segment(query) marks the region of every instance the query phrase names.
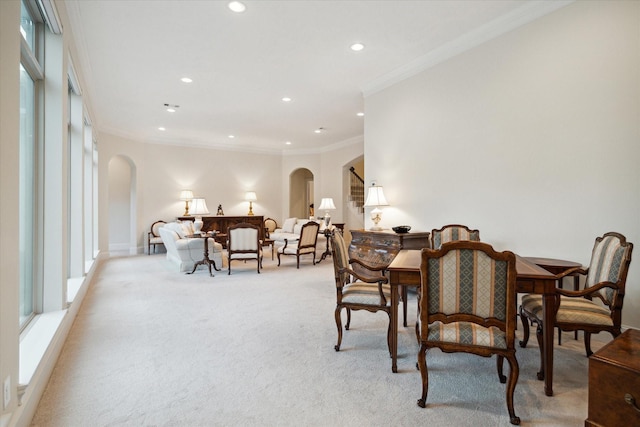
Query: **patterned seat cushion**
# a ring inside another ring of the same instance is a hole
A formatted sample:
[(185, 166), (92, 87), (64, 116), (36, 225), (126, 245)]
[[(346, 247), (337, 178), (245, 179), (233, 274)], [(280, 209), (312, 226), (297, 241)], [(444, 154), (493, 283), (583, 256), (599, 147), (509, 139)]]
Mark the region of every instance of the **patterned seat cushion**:
[(488, 347), (493, 348), (506, 349), (506, 333), (496, 327), (491, 327), (487, 328), (474, 323), (464, 322), (456, 322), (445, 324), (438, 321), (428, 325), (428, 342), (438, 342), (455, 343)]
[[(345, 285), (342, 290), (342, 303), (353, 304), (380, 305), (380, 298), (378, 288), (378, 284), (372, 284), (361, 282), (356, 282)], [(386, 301), (386, 305), (390, 307), (391, 297), (390, 285), (384, 284), (382, 288)]]
[[(571, 323), (613, 326), (613, 323), (610, 312), (607, 308), (599, 305), (592, 301), (582, 298), (574, 298), (561, 296), (561, 302), (556, 317), (556, 322), (561, 323)], [(542, 296), (538, 295), (525, 295), (522, 299), (522, 307), (526, 312), (533, 314), (540, 322), (543, 318)]]

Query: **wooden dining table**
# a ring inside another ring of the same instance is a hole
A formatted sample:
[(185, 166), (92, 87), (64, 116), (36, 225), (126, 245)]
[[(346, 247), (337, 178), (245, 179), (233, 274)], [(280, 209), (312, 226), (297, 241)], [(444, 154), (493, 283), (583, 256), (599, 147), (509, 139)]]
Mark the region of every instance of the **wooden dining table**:
[[(543, 371), (537, 375), (540, 379), (544, 378), (544, 389), (547, 396), (553, 396), (553, 374), (554, 306), (556, 283), (556, 276), (547, 270), (525, 258), (516, 255), (516, 262), (517, 278), (516, 289), (518, 293), (542, 294), (543, 300), (543, 310), (544, 314), (543, 329)], [(399, 286), (419, 287), (421, 283), (420, 269), (421, 259), (421, 250), (401, 250), (393, 260), (388, 268), (391, 290), (391, 338), (392, 372), (397, 373), (398, 319)]]

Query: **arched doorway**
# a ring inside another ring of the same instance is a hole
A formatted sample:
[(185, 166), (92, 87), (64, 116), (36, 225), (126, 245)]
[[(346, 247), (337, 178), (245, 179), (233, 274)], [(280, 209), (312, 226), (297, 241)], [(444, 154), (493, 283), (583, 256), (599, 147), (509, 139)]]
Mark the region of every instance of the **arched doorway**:
[(108, 184), (109, 240), (109, 253), (132, 254), (137, 254), (136, 213), (136, 177), (137, 173), (135, 165), (128, 156), (116, 155), (109, 162)]
[(304, 218), (308, 218), (310, 215), (309, 209), (314, 200), (314, 177), (312, 172), (305, 168), (295, 169), (290, 175), (289, 192), (289, 217)]

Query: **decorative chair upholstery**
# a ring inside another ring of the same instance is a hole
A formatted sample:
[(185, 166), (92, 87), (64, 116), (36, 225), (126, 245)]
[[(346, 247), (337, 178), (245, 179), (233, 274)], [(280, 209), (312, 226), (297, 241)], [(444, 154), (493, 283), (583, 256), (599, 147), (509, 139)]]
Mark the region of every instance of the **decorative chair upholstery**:
[(313, 255), (313, 265), (315, 265), (316, 247), (320, 225), (312, 220), (302, 226), (299, 239), (292, 241), (285, 239), (285, 245), (278, 248), (277, 252), (278, 256), (278, 266), (280, 266), (281, 260), (281, 255), (289, 255), (296, 256), (297, 260), (297, 269), (300, 265), (300, 256), (305, 255)]
[(153, 244), (153, 252), (155, 253), (156, 249), (156, 245), (164, 245), (162, 238), (160, 235), (159, 228), (163, 227), (167, 222), (160, 220), (155, 222), (151, 226), (150, 230), (148, 233), (148, 255), (152, 254), (151, 253), (151, 247)]
[(433, 229), (431, 233), (431, 248), (438, 249), (442, 244), (453, 241), (480, 241), (480, 235), (479, 230), (472, 230), (465, 225), (455, 224), (449, 224), (451, 225), (446, 225), (439, 229)]
[[(577, 274), (586, 276), (583, 290), (573, 291), (557, 287), (555, 326), (564, 331), (584, 331), (585, 354), (589, 357), (592, 353), (590, 346), (590, 334), (604, 331), (609, 332), (614, 338), (621, 334), (621, 320), (627, 273), (630, 263), (633, 246), (622, 234), (610, 232), (596, 238), (589, 267), (585, 270), (580, 267), (570, 269), (557, 276), (559, 280), (566, 276)], [(536, 334), (540, 349), (542, 362), (542, 344), (543, 308), (541, 295), (524, 295), (520, 308), (520, 314), (523, 325), (523, 339), (520, 343), (520, 347), (525, 347), (529, 338), (529, 322), (537, 325)], [(538, 378), (543, 379), (545, 374), (541, 367)], [(594, 302), (593, 297), (602, 303)]]
[(464, 352), (486, 357), (497, 355), (497, 369), (500, 382), (505, 383), (507, 379), (502, 372), (504, 357), (509, 361), (510, 370), (506, 391), (506, 401), (511, 424), (519, 424), (520, 420), (514, 413), (513, 397), (519, 374), (519, 367), (515, 354), (516, 296), (516, 257), (511, 251), (497, 252), (487, 243), (467, 241), (444, 243), (439, 250), (423, 249), (421, 266), (420, 331), (420, 349), (418, 355), (418, 364), (422, 380), (422, 395), (418, 402), (418, 406), (425, 407), (428, 393), (428, 371), (426, 361), (427, 350), (435, 347), (447, 353)]
[[(339, 352), (342, 340), (342, 331), (341, 312), (344, 307), (347, 313), (347, 322), (344, 329), (349, 330), (351, 318), (351, 310), (366, 310), (370, 312), (385, 311), (389, 317), (389, 324), (387, 332), (387, 345), (391, 354), (391, 292), (388, 279), (384, 274), (385, 267), (371, 267), (357, 259), (349, 259), (347, 246), (339, 229), (334, 229), (331, 234), (331, 248), (334, 267), (337, 297), (337, 302), (335, 312), (335, 317), (338, 334), (338, 341), (334, 348)], [(360, 266), (359, 274), (349, 267), (353, 264)]]
[(246, 223), (238, 223), (228, 227), (227, 236), (228, 240), (227, 244), (228, 258), (228, 274), (231, 275), (231, 261), (238, 260), (246, 261), (249, 260), (257, 260), (257, 272), (259, 273), (262, 266), (262, 243), (259, 238), (259, 230), (258, 226)]

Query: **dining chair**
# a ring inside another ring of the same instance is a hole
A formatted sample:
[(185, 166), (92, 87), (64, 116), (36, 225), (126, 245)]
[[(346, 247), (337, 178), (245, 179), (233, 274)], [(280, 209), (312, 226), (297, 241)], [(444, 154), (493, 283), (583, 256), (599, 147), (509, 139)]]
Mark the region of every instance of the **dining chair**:
[[(581, 267), (570, 268), (557, 276), (558, 280), (573, 275), (587, 276), (582, 290), (556, 289), (555, 321), (554, 325), (563, 331), (584, 331), (584, 340), (586, 356), (591, 356), (590, 338), (592, 333), (609, 332), (615, 339), (621, 332), (622, 310), (628, 270), (631, 260), (633, 245), (621, 234), (614, 232), (608, 232), (601, 237), (597, 237), (593, 248), (589, 267), (585, 270)], [(537, 325), (536, 333), (541, 355), (541, 367), (537, 378), (544, 379), (544, 372), (542, 368), (542, 349), (543, 305), (541, 295), (523, 295), (519, 312), (523, 326), (523, 340), (519, 342), (521, 347), (526, 347), (530, 335), (529, 323)]]
[(471, 229), (465, 225), (457, 224), (448, 224), (439, 229), (433, 229), (431, 233), (431, 248), (437, 249), (444, 243), (455, 241), (467, 240), (468, 241), (480, 241), (480, 232), (476, 229)]
[[(341, 231), (335, 227), (330, 234), (332, 255), (335, 276), (337, 301), (335, 311), (335, 319), (338, 332), (338, 339), (334, 349), (339, 352), (343, 336), (341, 312), (346, 308), (347, 320), (344, 330), (349, 330), (351, 319), (351, 310), (365, 310), (371, 312), (385, 311), (389, 319), (387, 331), (387, 345), (391, 355), (391, 292), (388, 279), (384, 274), (385, 266), (370, 266), (358, 259), (349, 259), (348, 250)], [(360, 267), (357, 272), (352, 269), (352, 264)]]
[(262, 266), (263, 251), (262, 250), (262, 243), (259, 238), (260, 231), (257, 225), (246, 223), (240, 223), (229, 226), (227, 232), (228, 270), (228, 274), (231, 275), (231, 265), (233, 260), (240, 260), (245, 262), (248, 260), (256, 260), (257, 264), (257, 272), (259, 273)]
[(297, 261), (297, 267), (299, 270), (300, 262), (300, 257), (304, 255), (312, 255), (313, 259), (313, 265), (315, 265), (316, 249), (318, 234), (320, 225), (314, 221), (309, 221), (301, 227), (300, 236), (297, 240), (284, 239), (286, 245), (278, 247), (277, 251), (278, 261), (278, 266), (280, 266), (281, 260), (281, 255), (291, 255), (296, 257)]
[[(489, 244), (470, 241), (458, 241), (443, 244), (439, 250), (423, 249), (421, 265), (420, 332), (420, 347), (418, 355), (418, 365), (422, 381), (422, 394), (418, 402), (419, 407), (426, 407), (428, 388), (428, 370), (425, 353), (432, 348), (438, 348), (445, 353), (464, 352), (486, 357), (497, 355), (497, 369), (500, 382), (506, 383), (506, 401), (511, 424), (519, 425), (520, 419), (515, 414), (513, 397), (519, 374), (519, 367), (515, 354), (516, 296), (516, 257), (511, 251), (497, 252)], [(506, 357), (511, 370), (508, 379), (503, 375), (503, 362)], [(449, 371), (452, 376), (460, 372)]]

